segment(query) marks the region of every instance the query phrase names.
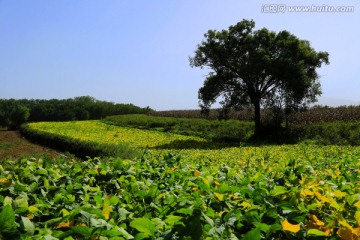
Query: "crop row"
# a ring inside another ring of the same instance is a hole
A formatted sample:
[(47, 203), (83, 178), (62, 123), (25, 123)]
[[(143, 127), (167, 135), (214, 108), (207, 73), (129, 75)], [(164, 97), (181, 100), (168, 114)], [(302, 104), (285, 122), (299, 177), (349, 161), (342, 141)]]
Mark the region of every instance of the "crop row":
[(141, 130), (133, 128), (121, 127), (110, 125), (95, 120), (93, 121), (52, 122), (45, 122), (29, 123), (23, 126), (21, 130), (22, 134), (28, 138), (39, 143), (76, 154), (80, 157), (93, 156), (119, 156), (127, 158), (139, 157), (145, 148), (160, 148), (168, 146), (179, 148), (185, 143), (194, 146), (206, 143), (204, 139), (197, 137), (166, 133), (155, 131)]

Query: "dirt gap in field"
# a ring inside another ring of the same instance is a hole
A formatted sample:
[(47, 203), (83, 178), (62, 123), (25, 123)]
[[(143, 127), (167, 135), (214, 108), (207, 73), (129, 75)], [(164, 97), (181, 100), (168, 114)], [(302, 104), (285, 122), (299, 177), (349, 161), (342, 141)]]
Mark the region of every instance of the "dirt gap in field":
[(54, 150), (44, 147), (40, 145), (34, 144), (22, 137), (19, 132), (15, 131), (0, 130), (0, 160), (8, 158), (12, 158), (16, 159), (23, 156), (40, 155), (47, 153), (52, 156), (58, 156), (58, 153)]

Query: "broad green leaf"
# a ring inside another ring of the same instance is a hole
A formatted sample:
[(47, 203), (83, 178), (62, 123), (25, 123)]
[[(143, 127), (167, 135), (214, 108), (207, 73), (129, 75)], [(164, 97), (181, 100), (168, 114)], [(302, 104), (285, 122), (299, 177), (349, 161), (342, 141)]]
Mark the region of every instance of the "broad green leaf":
[(64, 238), (64, 240), (76, 240), (71, 236), (67, 236), (69, 237)]
[(264, 223), (255, 223), (254, 225), (262, 231), (266, 233), (269, 231), (271, 226), (268, 225)]
[(96, 228), (109, 226), (111, 227), (105, 220), (101, 219), (99, 219), (91, 218), (90, 221), (91, 226)]
[(70, 213), (70, 212), (64, 208), (61, 210), (60, 209), (60, 213), (62, 213), (62, 216), (65, 217), (71, 214)]
[(4, 205), (0, 213), (0, 233), (9, 233), (15, 231), (16, 227), (15, 220), (15, 213), (13, 209), (8, 205)]
[(135, 218), (130, 224), (130, 226), (134, 228), (140, 232), (143, 233), (148, 236), (154, 236), (155, 232), (155, 224), (150, 220), (146, 218)]
[(202, 213), (203, 216), (208, 224), (212, 227), (214, 227), (214, 221), (210, 218), (204, 213)]
[(36, 172), (36, 174), (41, 175), (46, 175), (47, 176), (48, 175), (48, 171), (45, 169), (41, 167), (39, 167), (39, 168)]
[(14, 190), (19, 193), (19, 192), (23, 192), (27, 191), (27, 185), (25, 185), (21, 183), (18, 181), (16, 181), (14, 186)]
[(214, 194), (219, 201), (222, 201), (224, 197), (224, 195), (216, 192), (214, 192)]
[(149, 235), (145, 233), (139, 233), (135, 235), (135, 240), (137, 240), (148, 239), (149, 237)]
[(193, 211), (193, 209), (189, 208), (182, 208), (180, 209), (175, 212), (180, 213), (187, 215), (192, 215)]
[(165, 221), (168, 225), (173, 226), (178, 223), (180, 222), (183, 226), (183, 223), (181, 222), (182, 218), (183, 217), (178, 216), (170, 215), (168, 216), (167, 217), (164, 221)]
[(62, 222), (63, 218), (60, 217), (58, 218), (51, 219), (45, 222), (45, 226), (52, 226), (57, 225)]
[(121, 234), (123, 236), (127, 239), (133, 239), (134, 237), (130, 234), (123, 228), (121, 227), (117, 227), (117, 229)]
[(76, 240), (71, 236), (67, 236), (69, 237), (64, 238), (64, 240)]
[(67, 194), (66, 197), (68, 202), (72, 203), (75, 202), (76, 199), (74, 195), (70, 194)]
[(261, 240), (261, 232), (260, 228), (256, 227), (257, 228), (254, 228), (246, 233), (242, 239), (245, 240)]
[(103, 205), (103, 201), (101, 196), (100, 195), (96, 195), (95, 197), (94, 195), (94, 199), (96, 203), (97, 207), (99, 207)]
[(108, 205), (116, 206), (120, 201), (120, 200), (117, 196), (113, 195), (113, 197), (112, 195), (108, 202), (110, 204)]
[(119, 208), (118, 210), (119, 216), (119, 221), (123, 221), (123, 220), (127, 219), (128, 214), (130, 214), (130, 212), (123, 208)]
[(46, 240), (57, 240), (59, 239), (50, 235), (45, 235), (44, 238)]
[(89, 239), (91, 237), (92, 229), (88, 227), (84, 226), (75, 226), (71, 228), (71, 231), (74, 233), (82, 235), (84, 238)]
[(10, 205), (11, 206), (13, 202), (13, 199), (11, 197), (7, 196), (6, 196), (3, 202), (4, 207), (6, 205)]
[(106, 203), (107, 204), (104, 204), (103, 208), (102, 213), (104, 216), (107, 221), (110, 217), (110, 214), (113, 210), (111, 206)]
[(15, 209), (22, 208), (28, 209), (28, 200), (25, 198), (19, 197), (15, 199), (13, 203), (14, 203), (14, 207)]
[(47, 191), (49, 191), (50, 186), (49, 181), (46, 177), (43, 177), (44, 186)]
[(33, 223), (27, 218), (25, 217), (21, 217), (24, 228), (25, 231), (28, 235), (33, 236), (35, 231), (35, 227)]
[(355, 214), (355, 216), (354, 217), (357, 222), (358, 226), (360, 226), (360, 211), (356, 211)]
[(349, 196), (347, 200), (350, 205), (351, 205), (356, 202), (360, 200), (360, 194), (353, 194), (355, 195), (351, 195), (350, 198)]
[(284, 194), (288, 192), (286, 188), (282, 186), (275, 186), (275, 188), (274, 189), (270, 191), (270, 195), (272, 196), (276, 196)]
[(326, 236), (326, 233), (321, 231), (317, 229), (309, 229), (307, 232), (307, 234), (311, 236), (311, 235), (314, 236)]
[(33, 206), (29, 206), (28, 209), (28, 211), (31, 213), (39, 212), (40, 211), (37, 207), (32, 205)]

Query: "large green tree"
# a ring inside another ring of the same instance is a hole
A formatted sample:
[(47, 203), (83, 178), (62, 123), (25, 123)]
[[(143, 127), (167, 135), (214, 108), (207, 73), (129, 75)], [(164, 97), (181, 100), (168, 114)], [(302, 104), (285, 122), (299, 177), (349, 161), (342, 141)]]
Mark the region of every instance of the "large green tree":
[(189, 58), (191, 67), (206, 67), (212, 70), (207, 76), (203, 86), (199, 90), (200, 107), (207, 109), (220, 97), (224, 97), (220, 103), (227, 107), (237, 107), (252, 104), (255, 111), (255, 134), (259, 134), (261, 130), (261, 122), (260, 111), (265, 99), (268, 103), (272, 100), (283, 99), (289, 107), (305, 102), (315, 102), (317, 96), (321, 94), (319, 76), (316, 70), (324, 63), (329, 65), (328, 52), (316, 52), (310, 45), (309, 41), (301, 40), (287, 31), (274, 32), (267, 29), (254, 30), (255, 25), (254, 21), (244, 20), (226, 30), (219, 31), (210, 30), (204, 35), (205, 39), (198, 45), (194, 56)]

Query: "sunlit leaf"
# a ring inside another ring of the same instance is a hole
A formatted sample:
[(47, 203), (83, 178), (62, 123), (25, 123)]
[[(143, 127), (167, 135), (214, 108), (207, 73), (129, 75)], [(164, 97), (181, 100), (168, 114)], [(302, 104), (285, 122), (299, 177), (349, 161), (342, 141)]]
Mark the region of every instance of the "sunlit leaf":
[(355, 207), (360, 208), (360, 201), (357, 201), (354, 205)]
[(246, 209), (246, 208), (250, 208), (252, 206), (251, 203), (244, 201), (239, 205), (241, 206)]
[(282, 229), (283, 231), (287, 231), (295, 233), (299, 231), (300, 231), (300, 224), (292, 224), (287, 221), (287, 219), (285, 219), (282, 223)]
[(281, 186), (275, 186), (275, 188), (274, 189), (270, 191), (270, 193), (272, 196), (276, 196), (281, 195), (287, 193), (287, 189), (285, 187)]
[(309, 229), (307, 232), (308, 235), (319, 236), (327, 236), (326, 233), (317, 229)]
[(34, 235), (35, 230), (35, 226), (34, 225), (29, 219), (25, 217), (21, 217), (22, 222), (24, 227), (25, 232), (29, 235), (31, 236)]
[(40, 210), (35, 206), (29, 206), (28, 209), (29, 212), (32, 213), (39, 212)]
[(355, 214), (355, 216), (354, 217), (357, 222), (358, 226), (360, 226), (360, 211), (356, 211)]
[(110, 214), (113, 210), (111, 206), (107, 204), (104, 204), (103, 208), (102, 213), (104, 216), (107, 221), (110, 217)]
[(224, 197), (224, 195), (216, 192), (214, 192), (214, 194), (219, 201), (222, 201)]
[(324, 226), (325, 223), (319, 220), (316, 215), (311, 215), (311, 219), (313, 220), (316, 225), (320, 226)]
[(146, 218), (135, 218), (134, 220), (130, 222), (130, 226), (133, 228), (134, 228), (139, 231), (139, 232), (144, 234), (148, 236), (153, 236), (155, 233), (155, 224), (150, 220)]

